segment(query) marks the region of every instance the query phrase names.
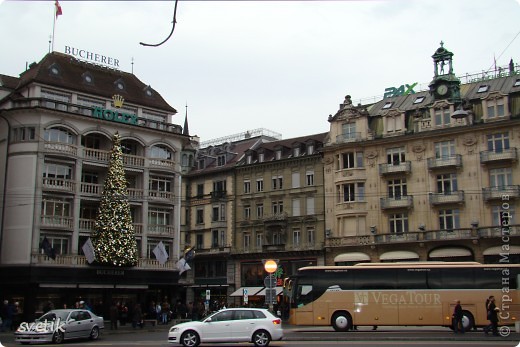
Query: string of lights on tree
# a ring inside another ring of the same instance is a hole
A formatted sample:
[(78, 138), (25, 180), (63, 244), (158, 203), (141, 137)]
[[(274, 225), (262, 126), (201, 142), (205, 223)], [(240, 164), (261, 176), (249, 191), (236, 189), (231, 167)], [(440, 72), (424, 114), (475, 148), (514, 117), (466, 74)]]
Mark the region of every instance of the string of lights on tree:
[(113, 138), (113, 148), (112, 148), (108, 174), (105, 180), (100, 204), (94, 230), (92, 234), (92, 240), (95, 252), (96, 258), (99, 264), (103, 265), (123, 267), (136, 266), (138, 257), (137, 243), (135, 238), (127, 192), (127, 181), (125, 175), (123, 163), (123, 154), (121, 148), (120, 137), (117, 132)]

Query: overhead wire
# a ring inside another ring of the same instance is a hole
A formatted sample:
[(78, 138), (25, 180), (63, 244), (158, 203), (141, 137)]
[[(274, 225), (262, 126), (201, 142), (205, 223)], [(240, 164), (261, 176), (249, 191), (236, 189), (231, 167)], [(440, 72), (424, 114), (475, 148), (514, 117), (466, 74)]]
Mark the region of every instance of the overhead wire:
[(175, 0), (174, 11), (172, 23), (172, 28), (170, 33), (162, 42), (155, 44), (149, 44), (142, 42), (139, 43), (143, 46), (153, 47), (157, 47), (160, 46), (166, 42), (170, 39), (175, 29), (176, 23), (177, 23), (176, 19), (176, 15), (177, 11), (178, 0)]

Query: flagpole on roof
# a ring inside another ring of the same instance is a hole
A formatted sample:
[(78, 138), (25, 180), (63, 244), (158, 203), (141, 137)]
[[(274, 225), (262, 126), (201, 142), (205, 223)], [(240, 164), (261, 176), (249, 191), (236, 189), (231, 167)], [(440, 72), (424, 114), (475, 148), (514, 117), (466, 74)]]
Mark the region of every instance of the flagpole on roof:
[(54, 5), (53, 24), (52, 37), (51, 52), (55, 51), (54, 50), (55, 32), (55, 26), (57, 18), (60, 15), (62, 15), (62, 9), (60, 5), (58, 0), (56, 0)]

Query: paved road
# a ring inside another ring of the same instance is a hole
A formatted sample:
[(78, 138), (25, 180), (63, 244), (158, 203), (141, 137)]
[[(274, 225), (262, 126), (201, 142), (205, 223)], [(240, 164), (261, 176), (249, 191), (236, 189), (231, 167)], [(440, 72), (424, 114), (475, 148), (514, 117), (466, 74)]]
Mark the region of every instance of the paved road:
[[(488, 346), (492, 347), (503, 346), (513, 347), (518, 345), (520, 334), (512, 331), (508, 336), (502, 337), (487, 336), (480, 330), (462, 334), (454, 334), (449, 328), (435, 327), (380, 327), (374, 332), (371, 327), (360, 327), (358, 331), (343, 332), (336, 332), (330, 327), (300, 327), (284, 325), (284, 341), (271, 343), (271, 347), (328, 345), (343, 346), (393, 346), (397, 345), (414, 346)], [(169, 326), (159, 326), (153, 327), (146, 327), (142, 329), (133, 329), (129, 326), (122, 327), (116, 331), (108, 329), (104, 331), (100, 340), (96, 341), (78, 341), (67, 344), (74, 346), (152, 346), (163, 347), (167, 346), (167, 333)], [(7, 347), (20, 346), (14, 342), (14, 333), (0, 333), (0, 343)], [(253, 346), (250, 344), (234, 344), (231, 346)], [(216, 346), (223, 347), (227, 345), (203, 345), (209, 347)]]

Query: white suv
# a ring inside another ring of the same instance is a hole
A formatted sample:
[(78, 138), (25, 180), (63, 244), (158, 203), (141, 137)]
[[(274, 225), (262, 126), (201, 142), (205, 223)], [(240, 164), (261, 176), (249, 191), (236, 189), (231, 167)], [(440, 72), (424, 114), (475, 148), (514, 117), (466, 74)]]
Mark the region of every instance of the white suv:
[(227, 308), (219, 311), (200, 321), (194, 321), (177, 324), (171, 327), (168, 334), (168, 343), (173, 344), (182, 345), (186, 347), (195, 347), (201, 343), (208, 343), (251, 342), (258, 347), (267, 347), (272, 340), (277, 341), (282, 340), (283, 334), (281, 319), (275, 316), (266, 309), (256, 308)]

